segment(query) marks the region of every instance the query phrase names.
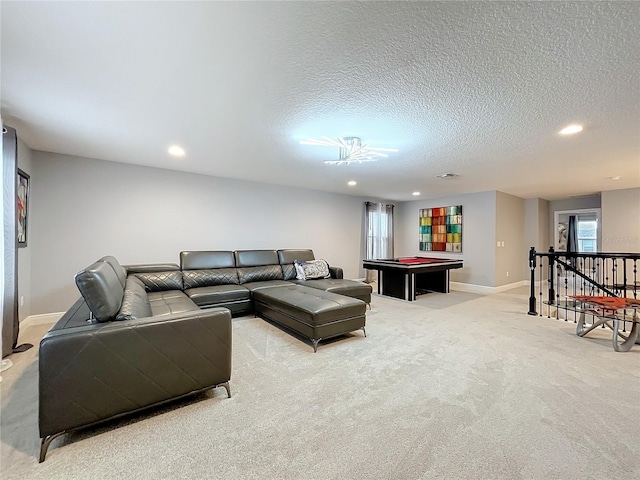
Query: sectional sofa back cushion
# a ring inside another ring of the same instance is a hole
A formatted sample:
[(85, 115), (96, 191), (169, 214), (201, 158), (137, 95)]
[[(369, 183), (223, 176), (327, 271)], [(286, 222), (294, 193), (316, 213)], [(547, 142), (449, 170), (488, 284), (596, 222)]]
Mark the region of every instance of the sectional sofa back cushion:
[(235, 259), (233, 251), (184, 251), (180, 253), (180, 266), (182, 270), (218, 269), (221, 268), (235, 268)]
[(235, 251), (235, 258), (239, 281), (240, 284), (252, 282), (275, 280), (284, 280), (282, 269), (278, 261), (278, 256), (276, 250), (245, 250), (245, 251)]
[(183, 273), (184, 289), (220, 285), (239, 284), (238, 275), (235, 266), (235, 258), (232, 251), (185, 251), (180, 253), (180, 262)]
[(167, 270), (169, 271), (147, 272), (135, 273), (134, 275), (143, 283), (146, 291), (151, 292), (173, 290), (183, 290), (183, 279), (182, 272), (178, 270)]
[(103, 261), (98, 261), (78, 272), (75, 276), (75, 282), (86, 303), (96, 320), (103, 322), (114, 320), (121, 307), (124, 291), (124, 289), (116, 273), (110, 264)]
[(127, 277), (124, 292), (121, 308), (115, 320), (129, 320), (141, 318), (152, 317), (151, 307), (145, 287), (141, 280), (132, 274), (131, 276)]
[(297, 260), (302, 261), (310, 261), (315, 259), (313, 251), (308, 249), (286, 249), (284, 250), (278, 250), (278, 256), (283, 272), (284, 280), (296, 279), (297, 275), (296, 269), (293, 263)]
[(110, 264), (117, 276), (123, 287), (125, 287), (127, 275), (127, 271), (119, 262), (114, 256), (104, 256), (98, 260)]

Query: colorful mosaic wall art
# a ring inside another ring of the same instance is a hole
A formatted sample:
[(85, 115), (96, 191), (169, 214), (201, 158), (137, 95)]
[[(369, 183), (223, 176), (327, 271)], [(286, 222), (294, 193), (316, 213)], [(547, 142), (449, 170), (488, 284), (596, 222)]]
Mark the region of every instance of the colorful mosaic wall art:
[(419, 249), (422, 251), (435, 251), (462, 252), (462, 205), (424, 209), (420, 209), (419, 226)]

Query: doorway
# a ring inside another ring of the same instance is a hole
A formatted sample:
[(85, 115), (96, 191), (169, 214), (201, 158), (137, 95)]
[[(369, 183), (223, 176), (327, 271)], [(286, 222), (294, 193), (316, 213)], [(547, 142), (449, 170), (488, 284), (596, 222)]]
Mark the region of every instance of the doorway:
[(570, 216), (576, 216), (577, 234), (577, 251), (581, 253), (593, 253), (601, 251), (602, 237), (601, 231), (602, 225), (600, 208), (586, 209), (558, 211), (554, 212), (554, 249), (557, 251), (567, 251), (568, 242), (569, 220)]

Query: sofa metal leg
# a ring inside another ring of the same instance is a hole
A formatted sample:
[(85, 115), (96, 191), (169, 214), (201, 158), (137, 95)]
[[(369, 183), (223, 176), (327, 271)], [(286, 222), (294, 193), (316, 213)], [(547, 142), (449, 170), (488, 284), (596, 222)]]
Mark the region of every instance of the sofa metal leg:
[(231, 399), (231, 393), (230, 386), (229, 382), (225, 382), (216, 386), (215, 388), (220, 387), (224, 387), (227, 393), (229, 399), (230, 397)]
[(365, 339), (367, 337), (366, 330), (364, 326), (362, 328), (364, 335)]
[(44, 462), (48, 448), (51, 442), (56, 438), (67, 432), (63, 431), (52, 435), (49, 435), (41, 439), (41, 445), (40, 450), (39, 463)]
[(321, 339), (311, 339), (313, 344), (314, 352), (315, 353), (317, 352), (317, 348), (319, 343)]

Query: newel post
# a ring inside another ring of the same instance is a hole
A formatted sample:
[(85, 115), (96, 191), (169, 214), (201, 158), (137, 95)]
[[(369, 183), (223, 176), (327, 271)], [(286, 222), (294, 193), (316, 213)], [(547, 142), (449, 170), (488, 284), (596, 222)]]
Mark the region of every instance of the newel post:
[(528, 315), (537, 315), (536, 309), (535, 286), (535, 272), (536, 262), (535, 260), (536, 256), (535, 247), (531, 247), (529, 253), (530, 280), (530, 287), (529, 308)]

